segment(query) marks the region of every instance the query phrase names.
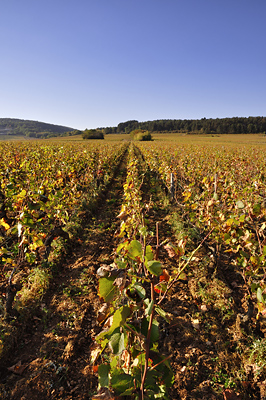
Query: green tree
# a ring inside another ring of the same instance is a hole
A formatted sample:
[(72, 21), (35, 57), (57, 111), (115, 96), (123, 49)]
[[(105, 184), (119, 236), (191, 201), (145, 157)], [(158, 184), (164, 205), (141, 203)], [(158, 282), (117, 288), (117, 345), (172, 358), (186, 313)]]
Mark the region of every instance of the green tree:
[(104, 139), (104, 135), (102, 131), (103, 130), (93, 129), (89, 129), (91, 130), (85, 129), (82, 135), (83, 139)]
[(133, 140), (140, 141), (151, 141), (152, 139), (151, 133), (148, 131), (147, 131), (140, 129), (135, 129), (129, 134), (132, 136)]

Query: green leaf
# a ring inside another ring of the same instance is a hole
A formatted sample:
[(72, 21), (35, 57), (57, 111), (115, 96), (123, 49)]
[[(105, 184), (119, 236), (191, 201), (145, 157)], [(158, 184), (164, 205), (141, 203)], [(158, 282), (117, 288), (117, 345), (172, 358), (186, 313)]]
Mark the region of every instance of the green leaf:
[(162, 268), (161, 263), (155, 260), (151, 261), (148, 261), (147, 266), (148, 271), (153, 275), (160, 276), (162, 273)]
[(26, 253), (25, 256), (27, 262), (31, 264), (32, 264), (34, 263), (36, 259), (36, 255), (32, 253)]
[[(153, 319), (151, 330), (151, 344), (159, 340), (159, 325), (158, 321), (154, 320)], [(143, 334), (147, 337), (149, 322), (149, 318), (143, 318), (141, 326), (141, 333)]]
[(170, 398), (166, 396), (168, 395), (167, 394), (164, 389), (164, 385), (160, 385), (159, 387), (160, 391), (160, 393), (156, 394), (154, 394), (154, 398), (157, 399), (162, 399), (167, 400)]
[(29, 217), (25, 216), (27, 217), (23, 217), (22, 222), (24, 226), (33, 227), (35, 225), (33, 219)]
[(98, 377), (99, 385), (102, 387), (108, 387), (109, 385), (109, 376), (110, 366), (106, 364), (100, 364), (98, 368)]
[(249, 258), (249, 254), (242, 250), (240, 250), (239, 253), (244, 257), (248, 259)]
[(112, 372), (111, 383), (112, 388), (119, 394), (123, 395), (125, 392), (129, 395), (133, 392), (134, 388), (134, 381), (133, 376), (123, 373), (121, 369), (117, 369)]
[(169, 322), (167, 315), (167, 314), (163, 309), (156, 305), (155, 307), (155, 311), (156, 311), (158, 315), (165, 319), (166, 322)]
[(144, 237), (147, 237), (147, 227), (146, 226), (142, 226), (139, 230), (140, 235)]
[(229, 233), (225, 233), (224, 235), (224, 239), (225, 241), (231, 238), (231, 235)]
[(123, 332), (121, 334), (120, 329), (121, 328), (117, 328), (112, 334), (109, 344), (113, 353), (113, 354), (118, 355), (122, 353), (125, 348), (125, 336)]
[(116, 258), (115, 262), (119, 269), (125, 269), (127, 265), (127, 263), (121, 260), (117, 259)]
[(115, 277), (110, 277), (108, 278), (104, 277), (99, 279), (99, 296), (103, 298), (105, 302), (110, 302), (113, 298), (115, 294), (117, 288), (113, 284)]
[(149, 388), (153, 389), (153, 395), (157, 387), (156, 382), (157, 374), (155, 370), (149, 371), (148, 369), (145, 382), (145, 388)]
[(246, 217), (245, 214), (242, 214), (239, 218), (240, 223), (241, 222), (244, 222)]
[(137, 257), (141, 257), (142, 255), (142, 246), (140, 242), (136, 240), (132, 240), (129, 246), (128, 250), (128, 254), (130, 258), (135, 259)]
[(35, 242), (35, 245), (39, 247), (43, 246), (43, 241), (41, 239), (37, 239)]
[(263, 248), (263, 255), (266, 256), (266, 244)]
[(162, 379), (164, 382), (166, 386), (167, 387), (171, 387), (174, 383), (174, 375), (171, 369), (169, 368), (170, 369), (166, 370), (164, 375)]
[[(186, 276), (185, 272), (181, 272), (179, 276), (178, 275), (178, 280), (187, 280), (187, 274)], [(166, 287), (165, 290), (163, 291), (166, 291)], [(192, 260), (193, 262), (193, 257)]]
[(150, 316), (152, 312), (154, 304), (154, 302), (152, 299), (150, 302), (149, 299), (144, 299), (147, 300), (148, 300), (148, 303), (146, 300), (145, 302), (147, 306), (147, 308), (145, 310), (145, 314), (146, 316)]
[(149, 244), (146, 248), (145, 255), (145, 261), (148, 261), (146, 262), (153, 260), (154, 255), (153, 252), (152, 248)]
[(116, 251), (118, 253), (123, 249), (127, 249), (128, 245), (129, 245), (128, 241), (123, 241), (125, 242), (120, 243), (117, 248)]
[(257, 203), (259, 204), (254, 205), (253, 209), (253, 213), (256, 215), (259, 215), (261, 211), (261, 204)]
[[(160, 355), (160, 360), (164, 361), (156, 367), (156, 370), (163, 374), (161, 378), (161, 382), (163, 382), (166, 387), (170, 387), (173, 385), (174, 381), (174, 375), (173, 373), (168, 359), (164, 359), (164, 356)], [(158, 364), (158, 361), (157, 362)]]
[(144, 298), (146, 294), (146, 292), (144, 288), (139, 284), (135, 284), (131, 287), (134, 288), (140, 297), (140, 298)]
[(258, 286), (260, 286), (256, 283), (252, 283), (250, 287), (252, 292), (254, 293), (257, 292)]
[(122, 306), (114, 313), (112, 326), (111, 327), (109, 331), (109, 333), (113, 332), (116, 328), (123, 326), (127, 318), (131, 313), (131, 309), (127, 306)]
[(258, 287), (257, 292), (257, 300), (262, 303), (265, 304), (265, 301), (263, 296), (261, 287)]

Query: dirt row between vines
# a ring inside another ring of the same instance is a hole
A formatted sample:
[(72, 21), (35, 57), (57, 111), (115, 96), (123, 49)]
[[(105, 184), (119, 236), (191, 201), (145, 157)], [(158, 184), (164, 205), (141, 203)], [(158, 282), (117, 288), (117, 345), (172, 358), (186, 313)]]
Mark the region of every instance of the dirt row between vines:
[[(16, 337), (13, 350), (8, 359), (0, 368), (0, 398), (11, 400), (20, 399), (27, 400), (44, 399), (81, 400), (90, 399), (97, 390), (97, 374), (90, 362), (91, 347), (95, 336), (102, 330), (97, 323), (97, 312), (101, 305), (97, 292), (97, 284), (96, 270), (103, 264), (113, 263), (113, 252), (120, 240), (118, 236), (120, 222), (117, 218), (123, 197), (123, 185), (126, 175), (126, 157), (116, 174), (99, 201), (94, 214), (86, 223), (79, 247), (74, 249), (71, 258), (66, 259), (59, 267), (49, 288), (30, 320), (26, 322), (20, 337)], [(247, 305), (244, 300), (243, 280), (224, 260), (220, 260), (219, 265), (214, 266), (208, 250), (203, 247), (183, 279), (177, 282), (161, 307), (169, 314), (170, 322), (159, 321), (161, 333), (159, 347), (161, 352), (166, 356), (171, 355), (171, 363), (175, 377), (175, 383), (168, 393), (171, 400), (202, 399), (221, 399), (229, 400), (262, 399), (264, 387), (262, 382), (256, 381), (252, 372), (244, 371), (241, 362), (240, 348), (248, 343), (248, 335), (239, 322), (239, 315), (247, 313)], [(148, 214), (149, 228), (154, 231), (158, 221), (160, 242), (168, 238), (174, 244), (177, 239), (177, 225), (185, 225), (183, 220), (174, 222), (171, 216), (175, 211), (175, 205), (169, 202), (156, 178), (149, 174), (144, 183), (143, 190), (146, 194), (145, 200), (149, 201), (151, 192), (153, 205)], [(160, 260), (170, 273), (175, 269), (175, 263), (163, 248), (160, 253)], [(198, 245), (191, 238), (189, 245), (192, 249)], [(150, 244), (155, 246), (156, 238)]]

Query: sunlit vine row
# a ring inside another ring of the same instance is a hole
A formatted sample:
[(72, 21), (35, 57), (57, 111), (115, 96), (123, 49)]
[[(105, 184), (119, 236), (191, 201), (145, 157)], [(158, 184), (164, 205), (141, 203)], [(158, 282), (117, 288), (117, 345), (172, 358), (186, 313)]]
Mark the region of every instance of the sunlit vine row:
[(266, 259), (266, 154), (265, 150), (255, 147), (239, 147), (235, 148), (192, 145), (175, 145), (160, 147), (155, 144), (140, 144), (140, 146), (150, 169), (156, 172), (158, 176), (169, 187), (171, 173), (174, 178), (175, 184), (175, 205), (181, 208), (183, 217), (190, 224), (202, 235), (212, 231), (209, 239), (217, 254), (222, 251), (242, 274), (252, 292), (256, 292), (259, 312), (264, 310), (266, 305), (263, 290), (265, 289)]
[(121, 153), (122, 149), (115, 146), (82, 145), (57, 145), (33, 143), (21, 144), (3, 143), (0, 148), (0, 172), (1, 176), (0, 199), (1, 204), (0, 215), (0, 227), (1, 231), (0, 250), (2, 267), (7, 264), (14, 266), (23, 260), (31, 264), (38, 261), (39, 251), (44, 245), (47, 238), (55, 228), (64, 228), (71, 220), (72, 216), (79, 208), (84, 196), (93, 198), (97, 193), (99, 187), (108, 182), (117, 163), (117, 158)]
[(113, 395), (127, 396), (131, 399), (138, 400), (162, 398), (167, 399), (167, 386), (172, 386), (173, 376), (168, 360), (158, 351), (159, 325), (155, 314), (167, 319), (167, 315), (156, 302), (155, 295), (155, 283), (163, 272), (161, 264), (157, 259), (152, 247), (146, 243), (149, 233), (145, 224), (142, 199), (142, 174), (139, 168), (141, 161), (136, 154), (133, 146), (131, 144), (129, 151), (126, 180), (124, 184), (124, 193), (121, 211), (118, 217), (121, 221), (120, 234), (121, 241), (117, 247), (114, 262), (100, 267), (97, 272), (99, 279), (99, 295), (103, 302), (98, 315), (98, 322), (102, 324), (103, 328), (96, 338), (96, 342), (92, 350), (92, 362), (98, 365), (101, 353), (101, 363), (97, 366), (99, 379), (99, 392), (91, 399), (105, 398), (112, 399), (117, 398)]

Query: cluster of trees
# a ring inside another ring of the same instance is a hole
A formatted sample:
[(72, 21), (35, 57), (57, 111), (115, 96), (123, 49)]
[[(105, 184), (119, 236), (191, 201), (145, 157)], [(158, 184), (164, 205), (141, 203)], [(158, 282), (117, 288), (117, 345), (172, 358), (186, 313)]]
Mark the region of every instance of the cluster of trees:
[(72, 132), (73, 128), (36, 121), (7, 118), (0, 118), (0, 133), (8, 135), (20, 135), (30, 137), (45, 138), (55, 136), (64, 136), (68, 132)]
[(151, 133), (142, 129), (136, 129), (130, 132), (130, 136), (131, 136), (133, 140), (140, 141), (151, 141), (152, 139)]
[(124, 122), (118, 124), (117, 128), (107, 128), (110, 130), (114, 130), (107, 133), (129, 133), (136, 129), (140, 129), (147, 130), (151, 132), (161, 132), (165, 131), (170, 132), (198, 133), (211, 134), (235, 134), (258, 133), (262, 133), (266, 132), (266, 117), (233, 117), (235, 118), (209, 119), (203, 118), (199, 120), (169, 120), (158, 120), (142, 122), (138, 122), (137, 120), (132, 120)]
[(83, 139), (104, 139), (104, 134), (102, 130), (100, 129), (85, 129), (82, 134)]

